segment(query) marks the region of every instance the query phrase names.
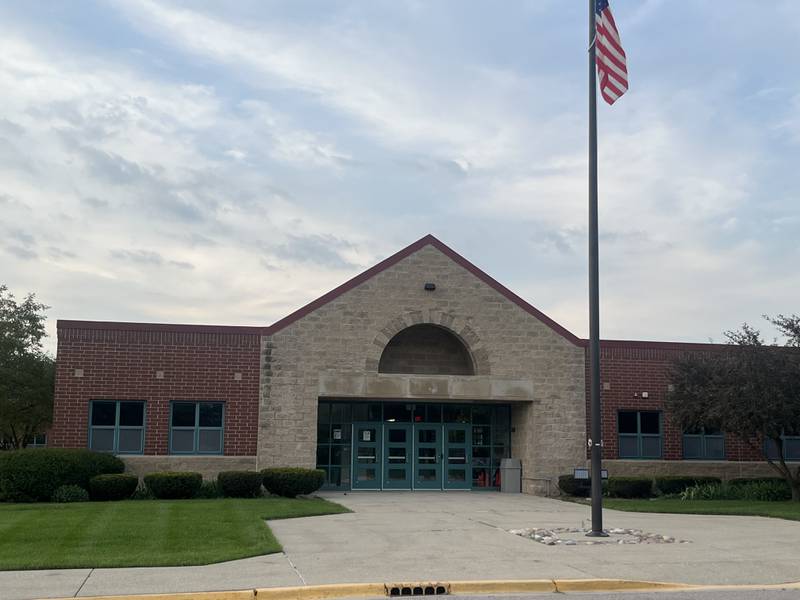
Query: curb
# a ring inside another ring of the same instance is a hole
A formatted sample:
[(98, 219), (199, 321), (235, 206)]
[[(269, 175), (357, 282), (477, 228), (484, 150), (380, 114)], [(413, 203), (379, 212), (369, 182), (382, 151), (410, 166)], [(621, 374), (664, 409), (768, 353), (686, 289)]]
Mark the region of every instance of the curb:
[[(688, 590), (700, 591), (723, 590), (741, 590), (800, 589), (800, 582), (778, 584), (712, 585), (660, 582), (617, 579), (538, 579), (534, 580), (489, 580), (434, 582), (354, 583), (265, 588), (231, 591), (167, 593), (159, 594), (90, 596), (85, 600), (261, 600), (325, 600), (343, 598), (386, 597), (422, 597), (424, 594), (411, 594), (414, 588), (444, 589), (444, 592), (436, 595), (547, 593), (651, 591), (666, 592)], [(70, 597), (52, 600), (75, 600)], [(401, 592), (408, 588), (408, 593)]]

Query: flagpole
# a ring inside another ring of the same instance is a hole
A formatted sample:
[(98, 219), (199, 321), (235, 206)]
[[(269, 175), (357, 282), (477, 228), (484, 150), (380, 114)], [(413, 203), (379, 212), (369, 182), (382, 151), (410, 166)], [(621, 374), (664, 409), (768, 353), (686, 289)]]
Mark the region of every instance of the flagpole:
[(589, 350), (590, 372), (591, 426), (590, 446), (591, 450), (591, 517), (592, 531), (586, 535), (593, 537), (602, 537), (608, 535), (603, 532), (602, 515), (602, 479), (601, 462), (602, 442), (600, 384), (599, 309), (599, 266), (598, 211), (597, 154), (596, 49), (595, 45), (596, 25), (596, 0), (589, 0), (589, 194), (589, 325), (590, 333)]

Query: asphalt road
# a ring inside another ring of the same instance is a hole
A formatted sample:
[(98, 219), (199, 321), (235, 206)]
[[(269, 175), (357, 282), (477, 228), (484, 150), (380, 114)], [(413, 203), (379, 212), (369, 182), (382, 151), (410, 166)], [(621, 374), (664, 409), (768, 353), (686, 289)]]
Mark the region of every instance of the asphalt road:
[[(734, 590), (706, 591), (678, 591), (592, 593), (576, 593), (558, 594), (557, 597), (572, 597), (578, 600), (796, 600), (800, 599), (800, 590), (756, 590), (752, 589)], [(554, 597), (554, 593), (540, 593), (520, 595), (515, 594), (490, 596), (486, 595), (465, 596), (461, 595), (453, 596), (459, 600), (522, 600), (526, 599), (541, 600)]]

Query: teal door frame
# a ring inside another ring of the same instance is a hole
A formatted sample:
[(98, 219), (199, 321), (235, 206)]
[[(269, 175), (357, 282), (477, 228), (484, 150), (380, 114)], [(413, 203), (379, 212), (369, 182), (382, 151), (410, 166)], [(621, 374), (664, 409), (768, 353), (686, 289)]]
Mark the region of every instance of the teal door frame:
[(413, 439), (414, 465), (413, 475), (414, 481), (414, 489), (425, 489), (438, 490), (442, 489), (442, 444), (443, 428), (441, 424), (425, 424), (419, 423), (414, 425)]
[(397, 489), (410, 490), (412, 486), (413, 438), (413, 425), (409, 423), (388, 422), (383, 425), (383, 489)]
[(471, 439), (472, 428), (471, 424), (455, 424), (449, 423), (444, 425), (442, 479), (444, 489), (470, 490), (472, 485), (471, 452), (472, 448)]
[(353, 424), (352, 441), (352, 468), (351, 481), (352, 489), (373, 490), (382, 489), (383, 466), (382, 457), (382, 424), (378, 422), (357, 422)]

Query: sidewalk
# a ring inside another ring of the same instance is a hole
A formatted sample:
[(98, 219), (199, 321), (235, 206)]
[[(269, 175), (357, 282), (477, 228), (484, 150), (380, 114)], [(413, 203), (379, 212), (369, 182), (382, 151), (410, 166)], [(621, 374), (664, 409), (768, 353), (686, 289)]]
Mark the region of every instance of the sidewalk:
[(211, 591), (326, 583), (488, 579), (589, 578), (642, 579), (690, 583), (776, 583), (800, 580), (800, 522), (752, 517), (641, 514), (606, 511), (606, 526), (635, 528), (689, 540), (693, 543), (608, 546), (546, 546), (509, 533), (509, 529), (529, 527), (576, 527), (590, 520), (587, 506), (529, 496), (473, 492), (328, 493), (323, 496), (351, 508), (355, 513), (275, 521), (270, 524), (286, 553), (197, 567), (176, 567), (0, 572), (0, 597), (4, 600), (27, 600), (34, 598), (191, 591)]

